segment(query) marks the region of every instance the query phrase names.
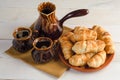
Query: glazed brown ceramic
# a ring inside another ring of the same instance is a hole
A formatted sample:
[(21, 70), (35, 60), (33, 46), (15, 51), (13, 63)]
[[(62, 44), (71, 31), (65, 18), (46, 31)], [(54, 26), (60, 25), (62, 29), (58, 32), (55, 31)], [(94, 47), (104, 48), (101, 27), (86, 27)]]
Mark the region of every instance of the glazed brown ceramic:
[(69, 13), (60, 20), (57, 19), (55, 15), (56, 6), (52, 3), (48, 2), (44, 2), (42, 3), (38, 6), (38, 10), (40, 14), (40, 15), (36, 22), (35, 21), (34, 30), (39, 32), (36, 34), (36, 37), (43, 37), (41, 36), (52, 38), (50, 39), (55, 40), (59, 38), (62, 33), (63, 29), (63, 25), (64, 21), (65, 21), (70, 18), (75, 17), (83, 16), (87, 14), (88, 14), (88, 10), (86, 9), (81, 9), (73, 11)]
[(13, 32), (13, 36), (14, 38), (12, 43), (14, 48), (18, 51), (22, 53), (23, 53), (31, 49), (32, 48), (32, 44), (33, 40), (31, 39), (32, 35), (32, 30), (29, 28), (24, 27), (20, 27), (14, 30), (16, 31)]
[(34, 50), (33, 48), (32, 54), (33, 60), (37, 63), (45, 63), (49, 61), (53, 58), (55, 54), (54, 53), (54, 48), (53, 50), (54, 46), (53, 48), (54, 43), (53, 42), (50, 38), (46, 37), (38, 37), (40, 38), (36, 38), (33, 43)]
[(61, 51), (59, 53), (59, 57), (62, 62), (67, 66), (78, 71), (85, 72), (93, 72), (98, 71), (106, 67), (106, 65), (107, 67), (109, 63), (110, 63), (114, 56), (114, 54), (107, 54), (107, 56), (106, 60), (104, 64), (97, 68), (91, 68), (87, 66), (83, 67), (79, 67), (73, 66), (69, 64), (68, 60), (65, 60), (65, 59), (62, 52), (61, 47), (59, 51)]

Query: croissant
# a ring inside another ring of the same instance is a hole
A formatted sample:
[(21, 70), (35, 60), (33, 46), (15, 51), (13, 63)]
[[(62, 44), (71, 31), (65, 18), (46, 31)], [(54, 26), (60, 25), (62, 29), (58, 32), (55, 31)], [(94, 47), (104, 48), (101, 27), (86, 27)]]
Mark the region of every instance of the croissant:
[(75, 27), (73, 32), (76, 34), (77, 33), (79, 33), (79, 31), (86, 30), (90, 30), (88, 28), (84, 27), (77, 26)]
[(114, 45), (112, 39), (111, 35), (101, 27), (99, 26), (93, 26), (93, 30), (95, 30), (96, 31), (98, 35), (98, 39), (99, 39), (104, 41), (106, 45), (105, 50), (107, 53), (108, 54), (113, 54), (115, 51)]
[(82, 54), (86, 52), (86, 45), (87, 47), (86, 41), (81, 41), (77, 42), (73, 45), (72, 50), (77, 54)]
[(84, 27), (75, 27), (74, 31), (73, 32), (74, 34), (70, 36), (70, 40), (73, 42), (84, 40), (96, 40), (97, 36), (97, 35), (96, 31), (94, 31)]
[(103, 63), (104, 65), (104, 63), (106, 59), (106, 52), (105, 51), (101, 51), (101, 52), (95, 54), (92, 58), (87, 61), (88, 66), (93, 68), (97, 68), (101, 66)]
[(95, 41), (97, 45), (97, 51), (95, 52), (99, 52), (104, 50), (106, 46), (104, 41), (100, 40), (97, 40)]
[(82, 66), (86, 65), (87, 61), (96, 53), (87, 53), (83, 54), (78, 54), (74, 55), (69, 59), (69, 63), (74, 66)]
[(64, 37), (63, 36), (68, 38), (68, 40), (70, 36), (73, 35), (74, 35), (74, 33), (70, 31), (71, 32), (67, 32), (65, 33), (60, 37)]
[(105, 45), (104, 41), (98, 40), (89, 40), (87, 41), (79, 41), (74, 44), (72, 48), (73, 51), (77, 54), (82, 54), (90, 52), (96, 52), (94, 53), (104, 50), (105, 46)]
[(107, 53), (108, 54), (113, 54), (115, 52), (115, 48), (110, 34), (107, 32), (105, 32), (101, 38), (101, 40), (103, 40), (106, 44), (105, 50)]
[(93, 30), (97, 32), (97, 38), (100, 39), (102, 35), (102, 33), (103, 35), (105, 31), (106, 32), (101, 26), (95, 25), (92, 27), (92, 31)]
[(67, 37), (61, 37), (59, 40), (59, 41), (61, 44), (62, 51), (65, 59), (69, 59), (73, 54), (72, 49), (73, 44), (69, 41)]

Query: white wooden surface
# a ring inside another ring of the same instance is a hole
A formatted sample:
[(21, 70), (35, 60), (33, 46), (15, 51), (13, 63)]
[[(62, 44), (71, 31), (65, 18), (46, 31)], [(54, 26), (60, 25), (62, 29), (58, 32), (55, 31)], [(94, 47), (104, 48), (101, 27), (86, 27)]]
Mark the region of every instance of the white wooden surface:
[(45, 73), (41, 71), (39, 71), (35, 69), (29, 65), (25, 63), (20, 60), (13, 58), (5, 54), (4, 51), (9, 48), (12, 44), (10, 39), (13, 39), (12, 34), (13, 30), (19, 26), (25, 26), (29, 27), (37, 18), (39, 14), (37, 10), (37, 8), (38, 4), (44, 1), (49, 1), (47, 0), (0, 0), (0, 79), (16, 79), (14, 80), (23, 79), (28, 79), (36, 80), (40, 79), (45, 80), (104, 80), (102, 79), (111, 80), (118, 80), (120, 72), (120, 68), (119, 70), (120, 64), (120, 39), (119, 35), (120, 33), (119, 29), (120, 23), (120, 0), (49, 0), (56, 5), (56, 16), (60, 19), (66, 14), (71, 11), (82, 8), (86, 8), (89, 9), (89, 14), (86, 16), (78, 18), (73, 18), (65, 22), (64, 25), (68, 26), (72, 28), (73, 28), (78, 25), (90, 27), (96, 24), (103, 26), (106, 30), (110, 32), (112, 36), (115, 43), (116, 51), (115, 56), (113, 60), (110, 64), (110, 65), (100, 71), (92, 73), (85, 73), (76, 71), (71, 69), (70, 71), (66, 71), (60, 78), (56, 78)]

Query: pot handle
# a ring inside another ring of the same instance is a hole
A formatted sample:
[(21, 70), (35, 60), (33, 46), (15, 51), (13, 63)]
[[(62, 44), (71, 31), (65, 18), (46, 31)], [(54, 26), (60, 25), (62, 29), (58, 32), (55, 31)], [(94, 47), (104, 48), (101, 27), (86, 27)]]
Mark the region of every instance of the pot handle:
[(62, 28), (63, 26), (64, 21), (65, 21), (70, 18), (83, 16), (87, 15), (89, 13), (88, 9), (80, 9), (73, 11), (64, 16), (59, 22), (61, 23), (59, 23)]

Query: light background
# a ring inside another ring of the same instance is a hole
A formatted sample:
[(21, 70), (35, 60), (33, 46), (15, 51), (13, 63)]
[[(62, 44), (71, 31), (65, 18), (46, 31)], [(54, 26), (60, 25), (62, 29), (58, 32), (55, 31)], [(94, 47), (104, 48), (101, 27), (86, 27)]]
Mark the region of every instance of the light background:
[(12, 34), (15, 28), (22, 26), (24, 26), (28, 27), (33, 23), (35, 22), (39, 15), (37, 8), (38, 4), (44, 1), (49, 1), (55, 4), (56, 6), (56, 16), (59, 20), (64, 16), (71, 11), (78, 9), (82, 9), (84, 8), (89, 9), (89, 13), (87, 16), (75, 18), (70, 19), (65, 22), (64, 25), (70, 27), (70, 28), (74, 28), (76, 26), (82, 26), (91, 27), (96, 24), (101, 26), (105, 28), (106, 30), (110, 32), (113, 38), (114, 43), (115, 41), (116, 50), (116, 54), (114, 59), (108, 67), (98, 72), (92, 73), (84, 73), (76, 71), (71, 69), (70, 71), (65, 72), (63, 76), (59, 78), (58, 80), (105, 80), (103, 79), (110, 80), (117, 79), (118, 76), (119, 78), (120, 71), (119, 66), (120, 68), (120, 47), (119, 49), (120, 43), (120, 36), (119, 38), (120, 32), (119, 28), (120, 26), (120, 0), (0, 0), (0, 79), (17, 79), (15, 80), (22, 79), (32, 79), (41, 80), (39, 79), (48, 80), (55, 80), (58, 78), (56, 78), (45, 73), (37, 70), (21, 61), (10, 57), (10, 56), (4, 54), (4, 51), (10, 47), (11, 45), (11, 40), (8, 39), (13, 39)]

